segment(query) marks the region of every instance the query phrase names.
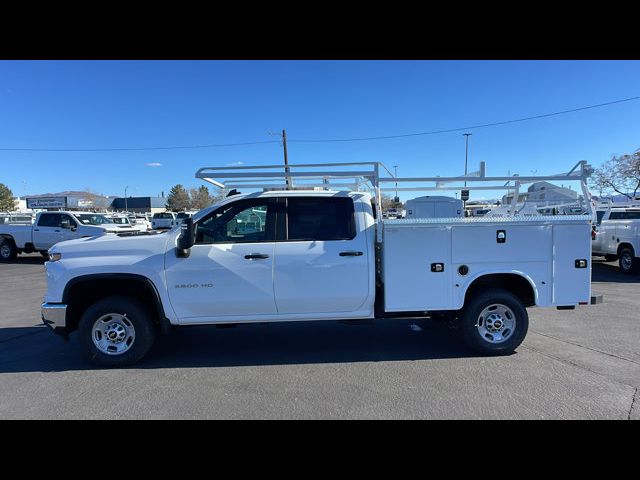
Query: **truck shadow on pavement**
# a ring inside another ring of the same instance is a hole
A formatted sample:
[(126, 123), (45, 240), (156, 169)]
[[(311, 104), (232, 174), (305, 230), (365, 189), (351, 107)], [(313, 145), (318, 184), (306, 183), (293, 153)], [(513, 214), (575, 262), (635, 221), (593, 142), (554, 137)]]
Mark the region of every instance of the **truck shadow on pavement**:
[(602, 282), (625, 283), (640, 283), (640, 274), (630, 275), (622, 273), (619, 268), (617, 262), (606, 262), (603, 260), (593, 258), (592, 263), (592, 282)]
[[(169, 336), (159, 336), (151, 352), (140, 362), (128, 369), (201, 368), (327, 363), (374, 362), (447, 359), (477, 356), (463, 345), (456, 333), (444, 323), (422, 320), (395, 319), (391, 320), (378, 320), (369, 325), (346, 325), (336, 322), (293, 322), (278, 324), (251, 324), (222, 329), (210, 326), (196, 326), (176, 329)], [(102, 369), (85, 362), (81, 357), (77, 340), (73, 334), (68, 344), (42, 326), (0, 329), (0, 373), (41, 372)]]
[(24, 256), (20, 255), (14, 260), (3, 261), (0, 265), (7, 264), (11, 264), (34, 265), (38, 265), (36, 264), (44, 265), (45, 261), (43, 257), (39, 255), (35, 256), (34, 255), (28, 256)]

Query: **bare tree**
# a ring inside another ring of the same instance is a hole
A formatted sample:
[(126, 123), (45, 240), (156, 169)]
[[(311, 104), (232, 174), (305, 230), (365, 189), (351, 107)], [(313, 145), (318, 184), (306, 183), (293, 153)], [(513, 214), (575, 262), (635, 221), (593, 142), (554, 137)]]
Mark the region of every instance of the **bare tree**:
[(618, 157), (614, 156), (609, 160), (603, 164), (601, 168), (596, 169), (592, 178), (592, 183), (601, 193), (614, 191), (625, 196), (630, 199), (635, 199), (640, 187), (640, 148), (631, 154), (626, 154)]
[(197, 189), (190, 189), (191, 203), (191, 208), (198, 210), (205, 208), (211, 205), (215, 202), (221, 197), (217, 196), (210, 195), (208, 188), (205, 186), (201, 186)]
[(401, 202), (395, 202), (394, 197), (390, 196), (390, 195), (382, 193), (381, 196), (381, 207), (384, 212), (390, 208), (404, 208), (403, 203)]

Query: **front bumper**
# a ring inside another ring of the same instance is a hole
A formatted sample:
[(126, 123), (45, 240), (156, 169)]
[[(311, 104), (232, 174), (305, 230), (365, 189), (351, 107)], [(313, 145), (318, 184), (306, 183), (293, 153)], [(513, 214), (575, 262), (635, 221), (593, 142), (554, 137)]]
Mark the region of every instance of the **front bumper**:
[(66, 335), (66, 316), (67, 304), (59, 304), (43, 303), (41, 306), (41, 314), (43, 323), (50, 328), (57, 334)]

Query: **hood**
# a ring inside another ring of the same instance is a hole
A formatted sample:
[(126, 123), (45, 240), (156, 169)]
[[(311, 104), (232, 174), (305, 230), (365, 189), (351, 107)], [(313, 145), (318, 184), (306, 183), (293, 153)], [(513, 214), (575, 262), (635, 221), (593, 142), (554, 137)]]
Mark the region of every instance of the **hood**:
[(67, 259), (72, 258), (93, 256), (108, 257), (121, 257), (125, 256), (132, 257), (140, 257), (148, 256), (165, 252), (166, 245), (169, 240), (175, 242), (175, 238), (179, 233), (168, 232), (152, 235), (141, 235), (121, 237), (114, 235), (104, 235), (93, 237), (89, 237), (59, 242), (49, 249), (49, 253), (62, 253), (62, 257)]
[(104, 229), (108, 232), (124, 232), (136, 230), (132, 225), (131, 225), (104, 224), (99, 227), (103, 229)]

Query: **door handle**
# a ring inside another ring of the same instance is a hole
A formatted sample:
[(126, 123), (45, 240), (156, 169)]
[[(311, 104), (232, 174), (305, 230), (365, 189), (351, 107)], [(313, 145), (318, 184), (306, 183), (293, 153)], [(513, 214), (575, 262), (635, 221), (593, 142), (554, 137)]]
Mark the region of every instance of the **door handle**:
[(59, 230), (54, 230), (54, 232), (58, 233), (61, 231)]
[(255, 253), (253, 254), (248, 254), (243, 257), (246, 259), (265, 259), (269, 258), (269, 255), (267, 254), (261, 254)]
[(363, 252), (359, 251), (347, 251), (343, 252), (340, 252), (339, 255), (342, 256), (362, 256), (363, 254)]
[(39, 231), (39, 229), (35, 229), (32, 231)]

